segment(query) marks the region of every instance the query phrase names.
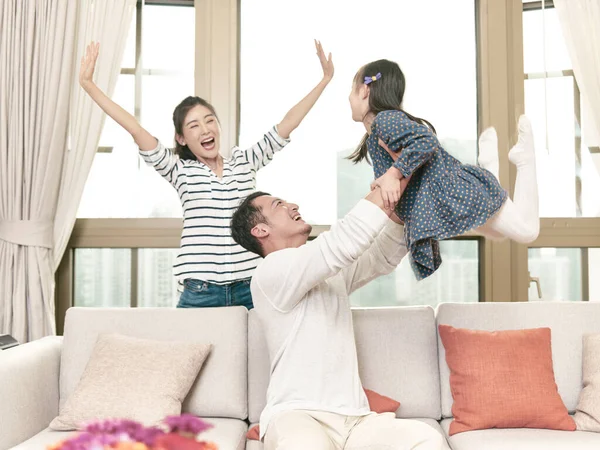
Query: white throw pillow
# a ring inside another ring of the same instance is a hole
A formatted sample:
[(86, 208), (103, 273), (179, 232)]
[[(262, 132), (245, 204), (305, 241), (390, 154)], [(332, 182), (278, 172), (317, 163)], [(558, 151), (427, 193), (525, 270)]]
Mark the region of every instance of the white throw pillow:
[(182, 402), (188, 393), (211, 349), (211, 344), (175, 341), (159, 341), (136, 338), (117, 334), (100, 334), (78, 385), (55, 419), (50, 424), (50, 428), (56, 430), (70, 430), (79, 429), (89, 421), (113, 418), (129, 419), (141, 422), (146, 425), (156, 425), (166, 416), (180, 414)]
[(583, 336), (583, 388), (580, 395), (579, 400), (574, 417), (578, 430), (585, 431), (600, 432), (600, 334), (589, 334)]

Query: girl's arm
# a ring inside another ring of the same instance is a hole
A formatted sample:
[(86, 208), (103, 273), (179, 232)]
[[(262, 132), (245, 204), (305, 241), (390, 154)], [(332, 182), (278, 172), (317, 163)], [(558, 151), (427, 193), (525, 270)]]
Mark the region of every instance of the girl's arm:
[(99, 43), (90, 43), (86, 50), (86, 55), (82, 58), (79, 79), (81, 86), (101, 109), (121, 126), (132, 136), (141, 151), (151, 151), (157, 148), (158, 142), (150, 133), (143, 128), (133, 116), (113, 101), (101, 90), (96, 86), (92, 79), (99, 52)]
[(435, 134), (425, 126), (411, 120), (402, 111), (383, 111), (376, 116), (371, 128), (371, 133), (378, 138), (378, 144), (389, 153), (394, 161), (393, 165), (381, 177), (374, 181), (372, 186), (380, 186), (386, 208), (398, 202), (406, 187), (407, 182), (416, 170), (431, 159), (440, 146)]
[(441, 146), (435, 134), (429, 128), (410, 119), (401, 111), (385, 111), (378, 114), (373, 122), (372, 131), (377, 137), (387, 145), (388, 151), (399, 152), (399, 157), (395, 160), (393, 167), (400, 172), (399, 178), (411, 176), (413, 172), (431, 159), (435, 153)]
[(277, 126), (278, 133), (283, 139), (288, 139), (292, 131), (296, 129), (314, 105), (332, 78), (334, 73), (334, 67), (331, 52), (326, 59), (321, 43), (315, 40), (315, 45), (320, 62), (323, 70), (323, 78), (313, 90), (289, 111)]

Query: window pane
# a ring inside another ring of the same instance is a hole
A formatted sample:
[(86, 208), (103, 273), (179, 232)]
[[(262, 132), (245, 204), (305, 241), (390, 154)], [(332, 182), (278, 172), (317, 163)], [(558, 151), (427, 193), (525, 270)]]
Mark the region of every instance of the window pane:
[(192, 73), (186, 75), (176, 76), (149, 75), (143, 76), (142, 91), (141, 124), (163, 143), (166, 147), (172, 147), (174, 143), (174, 136), (175, 132), (172, 118), (174, 109), (184, 98), (194, 95), (194, 78)]
[(123, 57), (121, 65), (122, 68), (135, 68), (135, 57), (136, 35), (136, 19), (135, 14), (131, 22), (130, 29), (129, 29)]
[(539, 278), (542, 295), (540, 300), (535, 283), (531, 283), (529, 287), (529, 300), (564, 301), (582, 301), (582, 284), (581, 249), (577, 248), (529, 248), (529, 268), (530, 276)]
[(177, 291), (177, 281), (173, 274), (173, 262), (179, 249), (138, 249), (138, 306), (143, 307), (173, 307), (177, 304), (179, 295)]
[[(572, 76), (542, 79), (525, 80), (525, 112), (532, 122), (535, 140), (541, 217), (596, 217), (600, 215), (600, 198), (597, 194), (600, 188), (599, 167), (591, 154), (586, 133), (578, 142), (575, 136), (582, 136), (575, 115), (575, 88)], [(578, 179), (580, 183), (580, 197), (578, 206), (578, 193), (577, 189)], [(577, 146), (581, 155), (579, 162), (576, 154)]]
[(542, 10), (526, 11), (523, 14), (524, 67), (525, 73), (546, 72), (571, 69), (572, 65), (568, 54), (558, 17), (555, 8)]
[(182, 72), (193, 73), (194, 69), (195, 15), (194, 7), (145, 5), (143, 11), (142, 29), (143, 49), (143, 68), (170, 70)]
[[(138, 149), (130, 135), (111, 119), (107, 117), (100, 141), (99, 147), (112, 147), (112, 152), (96, 154), (84, 191), (77, 217), (82, 218), (132, 218), (155, 217), (181, 217), (182, 213), (179, 199), (175, 190), (138, 156)], [(174, 141), (174, 129), (172, 123), (172, 113), (176, 105), (185, 97), (194, 94), (194, 9), (190, 7), (162, 6), (144, 6), (143, 19), (143, 68), (176, 70), (180, 73), (171, 76), (155, 75), (142, 76), (141, 124), (170, 148)], [(114, 101), (134, 115), (135, 75), (120, 75), (113, 97)], [(131, 26), (123, 61), (125, 67), (135, 66), (135, 19)], [(177, 32), (165, 33), (166, 28)], [(159, 60), (166, 64), (157, 64)]]
[(75, 278), (74, 285), (74, 306), (100, 307), (130, 307), (131, 285), (131, 249), (90, 248), (75, 248), (74, 265)]
[[(477, 133), (475, 12), (473, 0), (424, 0), (417, 2), (410, 0), (385, 0), (377, 3), (377, 8), (365, 7), (365, 1), (325, 2), (310, 0), (302, 2), (282, 2), (275, 0), (241, 1), (241, 58), (240, 142), (242, 146), (250, 145), (316, 85), (322, 74), (313, 46), (313, 38), (320, 38), (327, 52), (331, 51), (336, 65), (335, 78), (302, 125), (292, 136), (292, 142), (275, 160), (258, 175), (258, 188), (298, 203), (306, 220), (311, 223), (330, 224), (336, 220), (339, 205), (347, 203), (346, 193), (338, 191), (338, 179), (359, 176), (357, 190), (366, 195), (373, 174), (365, 164), (357, 169), (361, 174), (347, 174), (340, 172), (348, 169), (341, 159), (352, 151), (364, 133), (363, 125), (352, 122), (348, 98), (353, 78), (360, 66), (371, 60), (387, 57), (400, 63), (407, 79), (407, 91), (404, 104), (406, 110), (433, 123), (441, 140), (450, 152), (467, 162), (475, 162)], [(365, 23), (377, 23), (377, 34), (373, 36), (361, 32)], [(291, 16), (295, 20), (280, 20)], [(330, 20), (334, 16), (344, 20)], [(286, 40), (273, 37), (286, 36)]]
[(405, 257), (397, 269), (392, 273), (386, 276), (380, 277), (355, 292), (351, 296), (351, 302), (353, 306), (389, 306), (428, 305), (435, 306), (442, 302), (479, 302), (479, 279), (478, 240), (448, 240), (440, 243), (443, 262), (439, 269), (431, 276), (421, 281), (417, 281), (410, 266), (409, 258)]

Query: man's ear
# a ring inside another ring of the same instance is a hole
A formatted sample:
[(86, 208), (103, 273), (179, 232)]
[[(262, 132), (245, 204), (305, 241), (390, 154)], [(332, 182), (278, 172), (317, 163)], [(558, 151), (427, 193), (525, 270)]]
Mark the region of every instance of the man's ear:
[(182, 135), (176, 134), (175, 137), (176, 141), (181, 145), (184, 146), (186, 145), (185, 140)]
[(259, 224), (252, 228), (251, 233), (254, 237), (259, 238), (265, 238), (270, 235), (270, 230), (268, 226), (267, 225), (263, 223), (259, 223)]

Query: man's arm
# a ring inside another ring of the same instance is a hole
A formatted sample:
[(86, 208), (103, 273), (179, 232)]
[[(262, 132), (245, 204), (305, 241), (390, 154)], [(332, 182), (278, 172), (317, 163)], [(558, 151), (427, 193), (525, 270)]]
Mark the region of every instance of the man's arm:
[(383, 230), (368, 250), (352, 265), (342, 271), (347, 288), (349, 294), (363, 286), (379, 276), (389, 274), (399, 265), (401, 261), (408, 252), (404, 238), (404, 228), (397, 216), (393, 214)]
[(316, 239), (298, 248), (290, 248), (278, 251), (268, 255), (255, 272), (253, 283), (275, 308), (283, 312), (291, 311), (304, 297), (306, 293), (325, 280), (355, 263), (370, 246), (389, 220), (390, 210), (385, 210), (378, 190), (374, 190), (365, 199), (360, 201), (345, 217), (332, 226), (331, 230), (323, 233)]

